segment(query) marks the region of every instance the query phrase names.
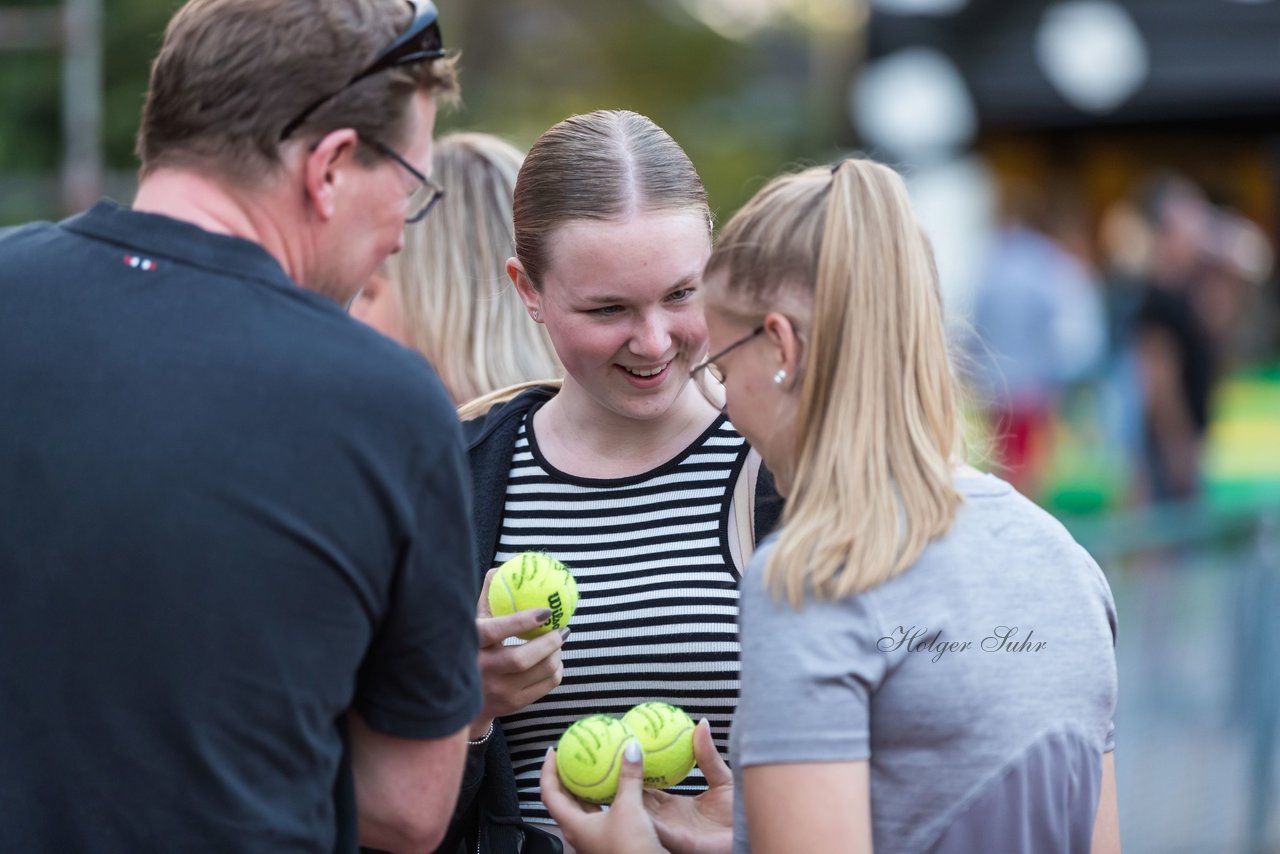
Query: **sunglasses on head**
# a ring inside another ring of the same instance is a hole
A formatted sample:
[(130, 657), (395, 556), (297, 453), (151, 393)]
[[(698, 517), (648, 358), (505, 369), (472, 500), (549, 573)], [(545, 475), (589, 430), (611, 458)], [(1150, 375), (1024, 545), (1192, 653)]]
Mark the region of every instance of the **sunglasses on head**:
[(438, 12), (431, 0), (408, 0), (414, 11), (414, 17), (408, 29), (398, 37), (368, 66), (356, 74), (339, 89), (320, 98), (309, 105), (284, 127), (279, 140), (284, 141), (305, 122), (316, 109), (357, 82), (389, 68), (429, 61), (443, 57), (445, 53), (438, 22)]

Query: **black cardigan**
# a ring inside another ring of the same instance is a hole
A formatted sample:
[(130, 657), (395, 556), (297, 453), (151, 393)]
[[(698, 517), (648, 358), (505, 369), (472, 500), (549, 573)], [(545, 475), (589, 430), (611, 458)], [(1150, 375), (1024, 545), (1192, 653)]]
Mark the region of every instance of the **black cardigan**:
[[(514, 774), (502, 729), (497, 722), (483, 750), (475, 747), (469, 750), (458, 806), (440, 852), (478, 852), (482, 854), (514, 854), (520, 850), (523, 836), (546, 836), (522, 823)], [(471, 468), (473, 487), (473, 529), (480, 576), (490, 567), (497, 549), (512, 455), (521, 422), (529, 409), (552, 398), (558, 390), (553, 387), (539, 386), (528, 389), (507, 402), (494, 406), (486, 415), (462, 423)], [(757, 542), (773, 528), (781, 514), (782, 502), (776, 491), (772, 475), (762, 465), (757, 479), (754, 520)], [(534, 848), (532, 838), (524, 849), (527, 854)], [(558, 850), (558, 839), (555, 845), (544, 850)]]

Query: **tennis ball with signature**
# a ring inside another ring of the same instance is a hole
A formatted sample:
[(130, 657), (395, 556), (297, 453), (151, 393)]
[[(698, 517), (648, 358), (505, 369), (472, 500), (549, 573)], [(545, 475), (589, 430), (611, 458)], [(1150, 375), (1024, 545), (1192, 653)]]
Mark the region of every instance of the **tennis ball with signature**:
[(622, 721), (637, 735), (644, 754), (644, 786), (665, 789), (680, 783), (694, 767), (693, 740), (694, 722), (684, 710), (668, 703), (655, 701), (638, 704), (623, 716)]
[(566, 789), (580, 799), (591, 803), (602, 804), (611, 802), (616, 794), (625, 745), (636, 736), (623, 721), (609, 715), (597, 714), (577, 720), (560, 737), (556, 751), (556, 766), (559, 779)]
[(490, 611), (494, 616), (501, 616), (529, 609), (546, 608), (552, 612), (548, 620), (534, 629), (517, 635), (523, 639), (528, 640), (567, 625), (578, 604), (578, 593), (575, 579), (565, 564), (545, 553), (529, 551), (519, 554), (502, 564), (491, 580), (488, 595)]

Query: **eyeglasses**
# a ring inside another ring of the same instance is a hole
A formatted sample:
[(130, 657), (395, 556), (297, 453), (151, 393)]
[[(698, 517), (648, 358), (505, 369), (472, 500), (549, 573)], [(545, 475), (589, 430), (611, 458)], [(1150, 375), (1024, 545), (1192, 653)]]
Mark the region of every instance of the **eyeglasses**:
[(438, 12), (431, 0), (408, 0), (414, 11), (414, 18), (409, 28), (401, 35), (363, 70), (357, 73), (339, 89), (312, 102), (284, 127), (279, 138), (282, 143), (307, 120), (313, 112), (326, 102), (361, 80), (386, 69), (442, 58), (445, 54), (438, 22)]
[(415, 223), (424, 219), (432, 209), (445, 195), (445, 190), (416, 168), (389, 146), (375, 139), (367, 139), (361, 136), (361, 140), (384, 156), (394, 161), (412, 175), (418, 181), (418, 186), (410, 195), (407, 207), (406, 223)]
[(764, 325), (757, 327), (745, 336), (735, 341), (703, 362), (693, 367), (690, 372), (690, 378), (696, 378), (697, 373), (704, 370), (719, 383), (723, 384), (726, 376), (723, 370), (716, 364), (716, 360), (720, 359), (730, 352), (753, 339), (764, 331)]

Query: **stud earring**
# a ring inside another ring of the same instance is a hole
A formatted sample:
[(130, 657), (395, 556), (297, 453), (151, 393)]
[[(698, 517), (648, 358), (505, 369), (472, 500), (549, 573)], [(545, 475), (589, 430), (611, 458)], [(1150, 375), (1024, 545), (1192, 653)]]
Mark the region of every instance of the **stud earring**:
[(775, 385), (781, 385), (787, 376), (786, 368), (780, 368), (772, 378)]
[(540, 309), (535, 307), (532, 312), (532, 318), (535, 322), (539, 322), (540, 318)]

